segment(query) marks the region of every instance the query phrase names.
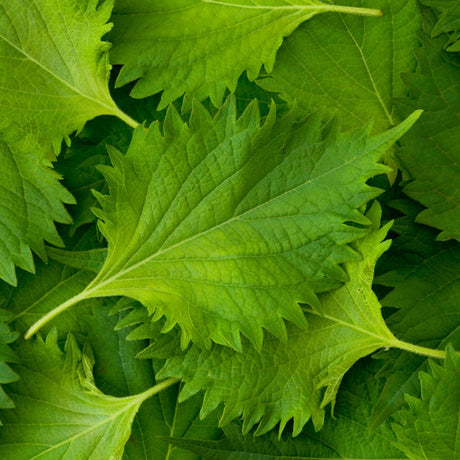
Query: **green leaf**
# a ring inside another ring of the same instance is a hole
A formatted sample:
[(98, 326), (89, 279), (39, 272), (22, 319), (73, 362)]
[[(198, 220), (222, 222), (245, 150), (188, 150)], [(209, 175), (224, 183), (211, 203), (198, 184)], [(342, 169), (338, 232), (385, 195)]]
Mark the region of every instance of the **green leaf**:
[(173, 439), (172, 443), (200, 454), (204, 459), (221, 460), (273, 460), (277, 459), (290, 460), (328, 460), (337, 458), (348, 459), (377, 459), (381, 460), (388, 459), (394, 460), (407, 458), (400, 451), (390, 444), (396, 437), (389, 423), (385, 424), (376, 433), (371, 433), (366, 427), (381, 386), (375, 378), (375, 364), (368, 360), (357, 364), (346, 377), (339, 393), (333, 418), (327, 418), (322, 429), (318, 433), (310, 426), (306, 427), (299, 436), (293, 439), (291, 435), (287, 433), (279, 437), (273, 432), (263, 436), (243, 435), (239, 426), (232, 424), (224, 428), (225, 436), (221, 441), (206, 441), (202, 439)]
[[(136, 359), (135, 356), (149, 344), (145, 341), (126, 341), (126, 336), (131, 332), (128, 328), (114, 332), (115, 325), (122, 320), (124, 314), (109, 316), (109, 307), (115, 308), (113, 299), (91, 299), (86, 305), (60, 316), (55, 323), (61, 341), (70, 332), (80, 344), (88, 344), (94, 352), (95, 363), (94, 372), (96, 385), (103, 392), (112, 396), (121, 397), (138, 394), (155, 385), (154, 371), (151, 361)], [(144, 460), (178, 458), (181, 450), (172, 446), (159, 436), (197, 436), (212, 439), (219, 433), (215, 414), (202, 422), (198, 417), (202, 398), (193, 398), (182, 404), (177, 403), (178, 384), (144, 402), (134, 420), (130, 437), (125, 447), (125, 459)], [(25, 331), (36, 319), (83, 289), (95, 274), (81, 269), (76, 270), (63, 266), (53, 261), (47, 264), (38, 263), (36, 274), (22, 273), (19, 279), (19, 287), (15, 288), (5, 285), (0, 285), (0, 295), (8, 299), (6, 306), (10, 311), (8, 319), (15, 319), (14, 326), (20, 332)], [(74, 237), (69, 246), (81, 249), (93, 247), (95, 243), (93, 232), (88, 232), (81, 238)], [(126, 309), (125, 301), (117, 301), (116, 307)], [(1, 358), (17, 361), (11, 352)], [(71, 254), (81, 254), (81, 251), (67, 251)]]
[[(413, 263), (399, 266), (395, 269), (377, 278), (377, 283), (394, 288), (382, 301), (382, 306), (399, 309), (387, 319), (388, 326), (399, 339), (431, 348), (444, 349), (449, 342), (460, 349), (460, 303), (460, 244), (443, 244), (433, 245), (433, 238), (430, 245), (436, 249), (434, 253)], [(376, 427), (404, 404), (404, 395), (418, 389), (418, 371), (426, 369), (427, 357), (415, 356), (395, 350), (385, 354), (384, 369), (385, 384), (371, 420), (372, 426)]]
[(58, 234), (54, 225), (54, 221), (65, 223), (70, 223), (70, 217), (64, 207), (63, 203), (73, 203), (73, 198), (70, 194), (59, 182), (59, 175), (51, 169), (51, 165), (47, 162), (40, 160), (33, 149), (21, 153), (16, 144), (7, 144), (0, 141), (0, 163), (2, 167), (2, 181), (0, 185), (0, 206), (1, 212), (0, 235), (0, 278), (12, 284), (16, 284), (15, 265), (26, 270), (33, 272), (34, 266), (32, 250), (38, 254), (41, 258), (46, 259), (44, 240), (56, 245), (62, 245), (62, 241)]
[(380, 210), (375, 205), (368, 215), (374, 224), (374, 230), (355, 246), (364, 259), (345, 263), (349, 279), (344, 286), (320, 296), (321, 305), (319, 311), (307, 310), (309, 328), (303, 331), (292, 327), (288, 327), (288, 339), (284, 343), (271, 336), (266, 338), (260, 353), (251, 347), (245, 347), (244, 353), (239, 353), (225, 347), (215, 345), (211, 350), (201, 349), (194, 345), (184, 353), (180, 353), (176, 343), (164, 344), (164, 340), (158, 345), (154, 343), (141, 356), (170, 357), (156, 378), (178, 377), (186, 382), (181, 394), (181, 401), (201, 390), (206, 390), (202, 411), (203, 417), (223, 401), (225, 406), (220, 423), (223, 427), (233, 419), (241, 415), (244, 419), (243, 433), (260, 421), (256, 434), (267, 433), (280, 421), (280, 433), (290, 418), (294, 419), (293, 434), (298, 435), (311, 416), (316, 431), (323, 426), (325, 414), (324, 406), (334, 402), (340, 384), (345, 373), (359, 359), (382, 347), (397, 346), (397, 341), (386, 326), (380, 312), (380, 305), (372, 290), (373, 269), (377, 259), (389, 245), (389, 241), (381, 243), (390, 226), (378, 230)]
[[(17, 362), (17, 357), (10, 347), (10, 344), (16, 340), (18, 336), (18, 332), (12, 331), (7, 323), (11, 320), (11, 314), (4, 310), (0, 310), (0, 409), (14, 409), (14, 404), (10, 397), (5, 392), (1, 385), (10, 383), (16, 381), (19, 377), (16, 372), (13, 371), (8, 364)], [(0, 412), (0, 425), (2, 424), (1, 420), (2, 416), (2, 412)]]
[(423, 204), (427, 209), (419, 214), (416, 221), (442, 230), (437, 239), (442, 240), (455, 239), (460, 240), (460, 183), (460, 155), (458, 147), (460, 140), (460, 66), (454, 56), (442, 50), (444, 39), (430, 39), (426, 35), (421, 36), (423, 47), (416, 52), (420, 67), (416, 73), (404, 75), (410, 94), (410, 98), (400, 100), (400, 106), (403, 113), (410, 113), (414, 107), (421, 108), (424, 112), (416, 126), (403, 140), (403, 148), (399, 154), (401, 161), (413, 180), (404, 190), (407, 195)]
[[(96, 199), (92, 193), (92, 189), (102, 193), (106, 188), (105, 180), (102, 175), (96, 168), (100, 164), (109, 164), (110, 161), (107, 153), (105, 139), (100, 143), (94, 144), (86, 139), (77, 138), (72, 140), (72, 144), (59, 158), (54, 168), (62, 175), (64, 179), (63, 184), (75, 198), (76, 205), (69, 208), (72, 218), (71, 232), (74, 232), (83, 225), (97, 221), (94, 214), (90, 209), (97, 204)], [(124, 126), (117, 126), (117, 133), (125, 133)], [(127, 138), (130, 139), (130, 133), (127, 133)]]
[[(98, 165), (110, 163), (107, 148), (108, 144), (123, 152), (128, 148), (132, 135), (132, 129), (122, 121), (108, 116), (101, 116), (88, 122), (81, 133), (71, 138), (71, 144), (59, 157), (54, 167), (63, 177), (63, 184), (75, 197), (77, 205), (70, 208), (73, 221), (71, 229), (73, 233), (82, 225), (96, 221), (96, 217), (90, 209), (98, 204), (92, 189), (104, 194), (107, 188), (104, 177), (97, 169)], [(112, 91), (113, 97), (117, 104), (127, 113), (150, 123), (156, 120), (163, 120), (166, 112), (158, 112), (154, 109), (158, 103), (158, 98), (150, 97), (137, 102), (128, 96), (130, 84), (126, 86)], [(112, 89), (115, 78), (112, 75), (110, 89)]]
[(410, 408), (399, 412), (402, 418), (402, 425), (395, 424), (394, 428), (398, 436), (398, 441), (394, 444), (403, 451), (412, 460), (457, 460), (460, 449), (460, 356), (449, 346), (447, 352), (447, 357), (443, 365), (431, 362), (430, 373), (420, 373), (421, 393), (420, 398), (409, 396), (405, 397)]
[[(125, 447), (124, 458), (135, 460), (170, 460), (196, 460), (194, 456), (174, 446), (170, 445), (166, 437), (200, 437), (206, 439), (214, 439), (220, 434), (215, 413), (203, 420), (199, 419), (202, 398), (198, 396), (180, 404), (177, 398), (180, 385), (175, 385), (144, 402), (134, 420), (131, 436)], [(106, 393), (119, 397), (141, 393), (155, 384), (154, 366), (150, 360), (136, 359), (136, 355), (147, 346), (146, 340), (125, 340), (133, 328), (125, 328), (114, 331), (115, 324), (123, 319), (124, 313), (107, 317), (107, 305), (101, 305), (101, 300), (93, 300), (86, 314), (79, 309), (80, 324), (88, 335), (86, 339), (95, 353), (95, 379), (98, 387)]]
[(2, 412), (4, 423), (0, 440), (0, 455), (11, 460), (30, 458), (60, 459), (66, 457), (74, 459), (82, 459), (121, 458), (124, 446), (130, 435), (132, 421), (141, 403), (148, 397), (150, 393), (144, 393), (134, 396), (119, 398), (105, 395), (98, 390), (93, 381), (91, 356), (81, 353), (72, 336), (67, 338), (64, 354), (58, 346), (55, 333), (51, 333), (44, 342), (41, 338), (30, 342), (23, 343), (16, 350), (20, 359), (16, 368), (21, 378), (18, 382), (9, 386), (8, 391), (16, 406), (15, 410)]
[(274, 110), (261, 127), (256, 104), (251, 104), (241, 118), (236, 119), (234, 102), (231, 98), (213, 119), (201, 106), (196, 105), (188, 125), (171, 108), (164, 124), (164, 135), (156, 122), (149, 129), (139, 128), (125, 157), (112, 150), (113, 168), (103, 168), (111, 192), (108, 197), (100, 197), (102, 208), (97, 214), (102, 220), (100, 227), (109, 242), (109, 252), (104, 267), (86, 290), (51, 313), (29, 331), (28, 336), (57, 313), (86, 298), (124, 294), (144, 303), (158, 320), (163, 315), (168, 319), (164, 330), (170, 330), (177, 322), (182, 330), (182, 347), (191, 341), (209, 346), (210, 340), (241, 350), (240, 331), (260, 349), (263, 338), (262, 327), (281, 338), (287, 337), (283, 318), (303, 328), (306, 323), (298, 302), (317, 304), (316, 294), (338, 286), (347, 278), (338, 263), (356, 259), (358, 255), (346, 244), (364, 235), (369, 221), (357, 210), (380, 192), (364, 183), (370, 177), (388, 170), (377, 162), (395, 140), (408, 129), (418, 116), (417, 112), (395, 129), (371, 138), (367, 129), (341, 136), (333, 127), (327, 136), (322, 132), (318, 116), (295, 125), (290, 115), (276, 124)]
[(284, 37), (290, 34), (298, 25), (319, 13), (331, 11), (358, 14), (381, 15), (379, 10), (365, 10), (332, 5), (316, 0), (300, 0), (295, 3), (285, 0), (222, 0), (206, 0), (198, 2), (191, 0), (122, 0), (115, 4), (113, 19), (115, 25), (110, 37), (113, 47), (110, 61), (124, 66), (118, 78), (118, 86), (139, 79), (131, 95), (141, 98), (164, 90), (159, 107), (164, 108), (171, 102), (185, 93), (187, 107), (193, 98), (202, 100), (209, 96), (216, 106), (220, 106), (226, 88), (234, 91), (239, 77), (245, 70), (250, 80), (255, 80), (263, 65), (269, 72), (273, 67), (276, 53)]
[(381, 9), (384, 14), (379, 19), (341, 15), (319, 16), (301, 27), (285, 41), (279, 52), (271, 77), (258, 81), (266, 89), (278, 92), (282, 98), (292, 105), (295, 101), (299, 107), (309, 113), (320, 108), (325, 109), (330, 113), (338, 113), (345, 129), (355, 129), (373, 119), (375, 132), (381, 132), (399, 121), (393, 106), (393, 98), (405, 96), (406, 90), (400, 76), (401, 72), (411, 72), (416, 66), (413, 50), (417, 45), (417, 33), (420, 28), (420, 18), (416, 0), (348, 0), (347, 4)]
[(86, 121), (98, 115), (107, 114), (115, 115), (129, 122), (129, 118), (118, 109), (110, 96), (108, 85), (110, 67), (107, 52), (110, 45), (100, 39), (112, 26), (106, 23), (110, 16), (113, 1), (79, 0), (0, 0), (0, 53), (2, 57), (0, 64), (1, 83), (0, 102), (2, 109), (0, 116), (0, 126), (6, 130), (6, 139), (19, 140), (25, 138), (26, 146), (30, 141), (40, 146), (43, 155), (47, 155), (51, 148), (58, 154), (62, 138), (76, 130), (81, 130)]
[(421, 0), (422, 4), (432, 7), (440, 12), (438, 20), (432, 31), (432, 36), (435, 37), (445, 34), (449, 34), (449, 39), (446, 45), (447, 51), (460, 51), (460, 5), (457, 0)]

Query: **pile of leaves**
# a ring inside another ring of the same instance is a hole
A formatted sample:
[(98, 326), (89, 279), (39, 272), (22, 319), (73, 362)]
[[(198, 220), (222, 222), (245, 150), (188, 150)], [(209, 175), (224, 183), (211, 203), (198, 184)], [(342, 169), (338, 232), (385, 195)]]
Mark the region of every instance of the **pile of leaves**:
[(0, 421), (0, 458), (11, 460), (42, 459), (225, 460), (248, 459), (459, 459), (460, 443), (460, 3), (456, 0), (296, 0), (0, 0)]

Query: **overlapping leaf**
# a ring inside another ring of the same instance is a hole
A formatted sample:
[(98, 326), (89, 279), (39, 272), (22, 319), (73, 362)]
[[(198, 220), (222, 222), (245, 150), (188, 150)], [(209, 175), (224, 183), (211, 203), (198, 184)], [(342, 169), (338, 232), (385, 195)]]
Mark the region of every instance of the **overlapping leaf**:
[[(324, 140), (318, 117), (293, 125), (290, 116), (277, 123), (273, 111), (261, 128), (256, 105), (252, 104), (240, 119), (236, 119), (234, 103), (230, 99), (213, 120), (201, 106), (195, 107), (188, 126), (172, 109), (164, 122), (164, 135), (157, 124), (137, 130), (126, 157), (112, 151), (114, 168), (103, 168), (112, 194), (100, 198), (103, 209), (97, 213), (103, 219), (100, 227), (109, 242), (109, 252), (104, 266), (94, 281), (74, 301), (100, 296), (124, 295), (137, 299), (156, 312), (155, 320), (164, 315), (167, 319), (166, 331), (178, 323), (182, 330), (182, 345), (192, 341), (209, 346), (211, 340), (241, 350), (240, 330), (260, 349), (263, 328), (282, 338), (287, 335), (282, 317), (304, 328), (305, 320), (298, 305), (300, 301), (317, 304), (315, 294), (337, 286), (347, 278), (338, 263), (357, 258), (356, 253), (346, 244), (363, 236), (368, 221), (357, 209), (379, 193), (365, 184), (368, 178), (388, 169), (378, 163), (384, 152), (418, 117), (417, 113), (395, 129), (375, 137), (369, 137), (368, 129), (346, 135), (337, 134), (334, 128)], [(346, 225), (351, 221), (360, 225)]]
[(74, 202), (71, 196), (59, 183), (57, 175), (51, 172), (48, 165), (42, 164), (42, 159), (59, 152), (62, 139), (75, 130), (80, 130), (87, 120), (102, 114), (112, 114), (127, 119), (112, 100), (108, 89), (109, 69), (107, 53), (108, 44), (101, 42), (101, 38), (111, 27), (106, 23), (111, 13), (112, 3), (108, 1), (101, 3), (91, 0), (12, 0), (0, 0), (0, 7), (0, 124), (1, 132), (0, 159), (2, 166), (2, 192), (0, 196), (1, 223), (0, 228), (0, 278), (15, 284), (15, 265), (33, 272), (32, 250), (44, 258), (43, 241), (59, 245), (61, 241), (54, 228), (53, 221), (69, 223), (70, 219), (62, 204)]
[[(414, 263), (402, 265), (378, 278), (378, 283), (395, 288), (381, 301), (384, 306), (399, 309), (386, 320), (390, 328), (400, 339), (423, 346), (444, 349), (449, 342), (460, 349), (460, 306), (458, 300), (460, 296), (460, 248), (458, 244), (440, 244), (438, 250)], [(393, 351), (385, 355), (386, 361), (385, 384), (374, 412), (371, 422), (374, 427), (385, 420), (404, 403), (404, 394), (418, 389), (418, 371), (426, 368), (427, 357), (415, 356), (397, 351)], [(432, 238), (431, 247), (436, 248)]]
[(274, 432), (263, 436), (242, 435), (240, 427), (234, 424), (224, 428), (225, 436), (221, 441), (207, 441), (203, 439), (188, 440), (175, 438), (172, 442), (199, 454), (205, 459), (218, 460), (275, 460), (279, 459), (300, 460), (330, 460), (335, 458), (348, 459), (380, 459), (403, 460), (407, 456), (390, 444), (397, 439), (389, 423), (381, 427), (377, 432), (371, 433), (367, 428), (368, 421), (380, 389), (373, 372), (376, 365), (364, 360), (363, 365), (356, 365), (347, 376), (339, 394), (334, 414), (336, 418), (328, 418), (323, 428), (317, 433), (312, 427), (307, 427), (299, 436), (293, 439), (289, 433), (278, 438)]
[[(177, 353), (178, 345), (173, 343), (152, 344), (142, 356), (157, 356), (168, 359), (157, 378), (180, 377), (186, 382), (180, 398), (184, 399), (203, 389), (206, 391), (202, 412), (203, 416), (223, 402), (225, 406), (221, 421), (223, 426), (242, 414), (244, 421), (242, 431), (246, 432), (254, 425), (260, 421), (256, 434), (268, 433), (279, 421), (281, 432), (290, 418), (294, 419), (293, 435), (298, 435), (311, 416), (316, 431), (323, 426), (325, 413), (324, 406), (330, 402), (334, 403), (338, 388), (345, 373), (359, 359), (382, 347), (391, 347), (398, 342), (387, 328), (380, 312), (380, 305), (372, 290), (373, 269), (377, 259), (388, 246), (389, 242), (380, 243), (388, 231), (388, 225), (380, 230), (376, 229), (356, 245), (362, 257), (362, 261), (347, 262), (346, 267), (349, 278), (345, 285), (320, 297), (321, 305), (319, 311), (307, 310), (309, 329), (302, 331), (290, 326), (287, 341), (282, 342), (272, 337), (266, 339), (260, 353), (253, 348), (246, 347), (243, 354), (216, 344), (210, 351), (193, 346), (184, 353)], [(380, 214), (375, 206), (368, 215), (378, 229)]]
[(410, 91), (410, 98), (403, 99), (400, 105), (404, 113), (410, 113), (414, 107), (423, 109), (424, 113), (415, 127), (403, 140), (403, 149), (400, 153), (401, 161), (413, 180), (404, 190), (412, 198), (420, 202), (427, 208), (417, 217), (417, 221), (442, 230), (438, 238), (443, 241), (452, 238), (460, 239), (460, 185), (460, 152), (458, 148), (460, 141), (460, 66), (456, 58), (443, 50), (443, 38), (431, 39), (422, 35), (423, 47), (416, 52), (420, 67), (417, 73), (405, 75), (405, 80)]
[[(115, 26), (109, 38), (114, 45), (111, 56), (112, 63), (125, 65), (118, 79), (119, 86), (140, 78), (132, 93), (133, 97), (144, 97), (164, 90), (160, 106), (163, 107), (185, 93), (189, 103), (193, 97), (202, 100), (209, 96), (215, 105), (219, 106), (227, 87), (233, 91), (242, 72), (246, 70), (250, 80), (254, 81), (263, 65), (269, 72), (273, 67), (276, 53), (284, 37), (290, 34), (298, 25), (319, 13), (334, 11), (357, 13), (367, 13), (353, 9), (343, 8), (316, 0), (300, 0), (295, 3), (285, 0), (237, 0), (233, 1), (201, 0), (149, 0), (141, 2), (134, 0), (124, 0), (116, 3), (113, 18)], [(380, 14), (374, 9), (370, 14)]]
[(400, 411), (403, 420), (401, 425), (394, 425), (399, 440), (395, 443), (411, 460), (457, 460), (460, 447), (460, 357), (450, 346), (447, 351), (447, 357), (444, 363), (440, 364), (431, 362), (431, 373), (420, 373), (421, 391), (421, 397), (406, 396), (410, 409)]
[[(114, 326), (123, 319), (122, 313), (112, 316), (108, 314), (110, 308), (124, 309), (132, 303), (121, 300), (116, 302), (111, 299), (91, 299), (87, 304), (60, 316), (53, 324), (57, 326), (60, 340), (70, 331), (79, 343), (88, 344), (94, 351), (95, 364), (94, 369), (95, 381), (98, 388), (106, 394), (118, 397), (136, 395), (155, 385), (154, 369), (151, 361), (135, 359), (136, 354), (147, 346), (146, 341), (125, 341), (126, 335), (130, 332), (128, 328), (114, 332)], [(177, 436), (189, 437), (198, 436), (213, 439), (219, 432), (215, 415), (201, 422), (198, 416), (201, 405), (201, 397), (193, 398), (182, 404), (177, 403), (177, 385), (153, 397), (143, 403), (133, 422), (131, 435), (125, 446), (124, 458), (138, 460), (165, 459), (173, 455), (179, 459), (184, 451), (176, 447), (170, 446), (167, 440), (158, 437)], [(7, 285), (0, 285), (0, 295), (8, 299), (5, 306), (10, 312), (8, 317), (10, 321), (14, 319), (14, 326), (19, 332), (23, 332), (38, 318), (57, 305), (81, 291), (94, 275), (90, 264), (82, 263), (75, 269), (51, 261), (47, 264), (38, 263), (36, 276), (22, 272), (17, 289)], [(82, 238), (74, 237), (68, 247), (74, 247), (72, 254), (82, 254), (76, 250), (86, 249), (86, 254), (91, 254), (91, 247), (97, 246), (94, 232), (86, 232)], [(5, 359), (17, 361), (4, 344), (4, 349), (0, 347), (0, 351), (6, 351), (1, 356)], [(2, 375), (6, 384), (7, 370), (0, 366), (0, 384)], [(3, 337), (11, 339), (15, 336), (10, 334)], [(196, 458), (189, 455), (187, 460)], [(0, 396), (0, 405), (3, 400)], [(10, 407), (12, 402), (5, 406)]]
[(44, 258), (46, 257), (44, 245), (44, 240), (57, 245), (63, 244), (55, 228), (53, 221), (69, 223), (70, 217), (64, 207), (63, 203), (73, 203), (73, 198), (70, 194), (58, 181), (59, 177), (44, 160), (40, 160), (33, 149), (21, 154), (15, 146), (0, 141), (0, 162), (2, 169), (2, 179), (0, 186), (0, 277), (12, 284), (16, 283), (15, 265), (29, 271), (34, 271), (32, 250)]
[(55, 334), (51, 333), (44, 342), (40, 338), (23, 344), (16, 349), (20, 360), (16, 368), (21, 378), (18, 382), (10, 385), (7, 390), (15, 404), (15, 410), (2, 412), (4, 424), (0, 439), (0, 455), (11, 460), (20, 460), (27, 458), (61, 459), (65, 457), (73, 459), (82, 459), (121, 458), (124, 446), (130, 434), (132, 421), (146, 394), (122, 398), (118, 398), (105, 395), (95, 387), (91, 371), (92, 365), (91, 357), (81, 353), (72, 337), (67, 338), (64, 354), (58, 347)]
[[(1, 385), (11, 383), (15, 381), (19, 378), (16, 372), (11, 369), (8, 363), (17, 362), (17, 357), (10, 347), (10, 344), (16, 340), (18, 336), (18, 333), (11, 330), (11, 329), (6, 323), (10, 320), (12, 315), (8, 312), (4, 310), (0, 310), (0, 410), (14, 408), (14, 404), (10, 397), (5, 392)], [(0, 411), (0, 424), (1, 426), (2, 414)]]
[(432, 35), (436, 37), (442, 34), (448, 34), (449, 38), (446, 47), (448, 51), (456, 52), (460, 51), (460, 5), (458, 1), (454, 0), (422, 0), (423, 4), (431, 7), (440, 12), (439, 18), (432, 31)]
[[(107, 151), (107, 145), (113, 146), (122, 151), (127, 150), (132, 134), (132, 129), (121, 120), (106, 116), (102, 116), (88, 122), (82, 132), (71, 138), (71, 145), (67, 147), (66, 151), (60, 155), (55, 165), (56, 170), (63, 175), (63, 184), (73, 195), (79, 206), (71, 207), (71, 212), (73, 220), (72, 231), (87, 223), (93, 222), (97, 219), (90, 209), (97, 204), (96, 199), (92, 193), (92, 189), (102, 193), (106, 186), (105, 181), (102, 175), (97, 169), (98, 165), (110, 163)], [(155, 108), (158, 102), (155, 98), (147, 98), (133, 103), (133, 99), (128, 97), (129, 87), (127, 86), (113, 91), (113, 96), (123, 110), (139, 119), (150, 123), (155, 120), (163, 119), (165, 114), (156, 111)]]
[(7, 131), (7, 137), (16, 140), (26, 139), (38, 144), (45, 155), (53, 148), (58, 154), (62, 139), (73, 131), (81, 129), (87, 120), (102, 114), (124, 116), (113, 101), (108, 90), (109, 66), (107, 52), (109, 45), (101, 41), (101, 37), (112, 28), (107, 22), (111, 13), (112, 1), (98, 2), (94, 0), (0, 0), (0, 53), (2, 57), (0, 64), (0, 126)]
[(384, 14), (379, 19), (341, 15), (319, 16), (301, 27), (285, 41), (280, 50), (271, 76), (259, 82), (264, 88), (281, 93), (281, 97), (292, 104), (295, 100), (299, 107), (308, 112), (322, 108), (338, 113), (345, 128), (357, 128), (373, 119), (376, 132), (380, 132), (399, 121), (393, 106), (393, 98), (405, 95), (406, 91), (400, 73), (412, 71), (416, 65), (413, 51), (417, 44), (417, 33), (421, 27), (416, 0), (350, 0), (347, 5), (380, 8)]

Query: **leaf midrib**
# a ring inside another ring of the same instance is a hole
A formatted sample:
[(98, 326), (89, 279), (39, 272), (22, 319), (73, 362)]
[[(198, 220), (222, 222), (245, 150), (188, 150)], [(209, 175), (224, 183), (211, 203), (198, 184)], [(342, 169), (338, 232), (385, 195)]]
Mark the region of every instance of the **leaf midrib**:
[[(304, 182), (276, 196), (245, 211), (237, 216), (232, 217), (223, 222), (176, 243), (143, 259), (127, 268), (124, 268), (108, 278), (103, 280), (103, 271), (99, 272), (103, 281), (101, 282), (98, 275), (86, 289), (86, 294), (94, 295), (102, 287), (116, 280), (139, 267), (147, 264), (152, 260), (168, 252), (216, 230), (235, 221), (240, 220), (245, 215), (255, 211), (255, 210), (283, 197), (288, 194), (293, 192), (298, 189), (313, 183), (323, 177), (360, 160), (379, 148), (379, 144), (371, 150), (366, 150), (359, 156), (354, 157), (344, 163), (340, 163), (335, 167)], [(238, 206), (241, 206), (241, 200)]]
[(48, 453), (53, 451), (62, 446), (72, 442), (91, 432), (96, 430), (101, 427), (108, 424), (114, 420), (115, 420), (121, 415), (130, 410), (134, 406), (142, 402), (142, 398), (134, 397), (129, 397), (127, 399), (132, 399), (132, 401), (114, 414), (109, 417), (104, 419), (95, 425), (91, 425), (86, 429), (80, 432), (69, 438), (67, 438), (59, 443), (52, 446), (45, 450), (30, 458), (30, 460), (34, 460), (39, 458)]
[[(373, 74), (370, 69), (365, 55), (364, 54), (362, 48), (358, 43), (355, 37), (348, 26), (348, 24), (342, 19), (342, 21), (347, 31), (355, 46), (358, 51), (365, 69), (377, 100), (381, 107), (390, 125), (390, 127), (395, 125), (395, 122), (392, 117), (390, 112), (385, 104), (375, 81)], [(394, 58), (394, 54), (392, 51), (392, 57), (391, 61), (393, 66)]]

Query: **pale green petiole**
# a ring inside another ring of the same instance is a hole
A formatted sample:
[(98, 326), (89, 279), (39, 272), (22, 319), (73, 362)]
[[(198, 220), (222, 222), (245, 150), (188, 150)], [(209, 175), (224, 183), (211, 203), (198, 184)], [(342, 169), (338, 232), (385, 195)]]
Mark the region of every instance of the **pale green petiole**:
[(379, 17), (383, 15), (383, 12), (379, 9), (375, 9), (359, 7), (342, 6), (340, 5), (318, 4), (314, 3), (310, 5), (291, 5), (275, 6), (253, 5), (244, 5), (225, 1), (213, 0), (202, 0), (202, 2), (241, 9), (264, 10), (289, 10), (306, 11), (311, 10), (317, 12), (322, 10), (332, 12), (365, 16), (370, 16)]
[(405, 351), (420, 355), (438, 359), (445, 359), (447, 353), (443, 350), (432, 349), (415, 345), (402, 341), (398, 340), (390, 345), (391, 348), (396, 348)]
[(359, 15), (362, 16), (379, 17), (383, 16), (383, 11), (379, 9), (375, 9), (356, 7), (352, 7), (336, 5), (326, 5), (322, 6), (315, 7), (321, 10), (322, 9), (326, 10), (326, 11), (339, 13)]
[[(25, 339), (27, 340), (37, 333), (40, 329), (57, 316), (79, 302), (94, 297), (98, 297), (94, 293), (95, 289), (87, 289), (76, 295), (49, 312), (32, 325), (25, 334)], [(382, 337), (382, 341), (386, 342), (383, 346), (387, 348), (395, 348), (412, 353), (437, 359), (445, 359), (446, 355), (444, 350), (433, 349), (412, 344), (398, 340), (388, 340)]]
[(120, 119), (128, 125), (134, 129), (136, 129), (140, 124), (128, 115), (121, 110), (117, 108), (116, 110), (113, 110), (112, 114)]
[(89, 291), (85, 290), (77, 295), (69, 299), (57, 307), (52, 310), (42, 317), (30, 327), (24, 336), (26, 340), (30, 338), (40, 330), (40, 329), (57, 316), (79, 302), (86, 299), (90, 298)]
[(168, 379), (163, 381), (152, 387), (140, 394), (135, 397), (142, 402), (166, 389), (167, 388), (179, 382), (181, 380), (178, 378), (170, 378)]

